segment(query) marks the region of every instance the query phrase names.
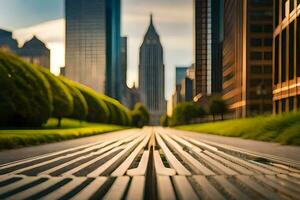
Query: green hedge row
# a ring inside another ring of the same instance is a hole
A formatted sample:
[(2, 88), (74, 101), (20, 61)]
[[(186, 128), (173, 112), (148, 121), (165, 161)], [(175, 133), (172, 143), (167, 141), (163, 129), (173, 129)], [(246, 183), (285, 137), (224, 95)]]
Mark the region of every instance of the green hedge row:
[(60, 119), (64, 117), (98, 123), (108, 123), (122, 125), (131, 125), (131, 116), (129, 111), (117, 101), (104, 95), (100, 94), (93, 90), (85, 86), (62, 77), (56, 77), (47, 70), (41, 67), (29, 64), (16, 56), (4, 52), (0, 52), (0, 126), (5, 127), (17, 126), (22, 127), (37, 127), (45, 124), (50, 117), (52, 117)]

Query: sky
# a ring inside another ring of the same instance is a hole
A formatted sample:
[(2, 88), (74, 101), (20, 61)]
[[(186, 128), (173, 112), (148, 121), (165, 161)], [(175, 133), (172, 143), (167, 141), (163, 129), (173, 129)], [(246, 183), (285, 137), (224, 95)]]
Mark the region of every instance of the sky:
[[(192, 64), (193, 58), (193, 25), (192, 0), (122, 0), (122, 36), (128, 36), (128, 78), (127, 82), (128, 86), (132, 86), (134, 82), (138, 83), (138, 62), (139, 64), (138, 52), (149, 23), (150, 14), (152, 13), (154, 17), (154, 24), (159, 34), (164, 50), (164, 57), (166, 81), (166, 99), (169, 99), (173, 92), (175, 87), (175, 66), (188, 66)], [(46, 43), (47, 47), (51, 49), (51, 71), (56, 74), (59, 72), (59, 67), (64, 65), (64, 43), (65, 37), (64, 0), (0, 0), (1, 9), (0, 16), (0, 28), (13, 31), (14, 38), (18, 40), (20, 46), (34, 35)]]

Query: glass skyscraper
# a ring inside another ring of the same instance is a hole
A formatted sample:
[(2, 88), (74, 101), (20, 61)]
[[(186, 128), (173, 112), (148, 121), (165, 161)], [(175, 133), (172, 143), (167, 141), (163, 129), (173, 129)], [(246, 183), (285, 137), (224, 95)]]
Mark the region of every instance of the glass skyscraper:
[(121, 42), (120, 31), (120, 25), (121, 17), (120, 12), (121, 5), (120, 0), (66, 0), (65, 4), (66, 20), (66, 76), (71, 79), (86, 85), (113, 98), (120, 99), (121, 76), (120, 63), (121, 50), (120, 49)]

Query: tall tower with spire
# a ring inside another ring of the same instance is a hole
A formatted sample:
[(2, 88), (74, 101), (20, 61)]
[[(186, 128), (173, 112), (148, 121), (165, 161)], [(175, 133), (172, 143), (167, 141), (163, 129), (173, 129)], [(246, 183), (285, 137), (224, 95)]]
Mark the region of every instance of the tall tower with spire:
[(150, 18), (150, 24), (148, 29), (144, 37), (143, 42), (140, 48), (140, 53), (139, 57), (140, 61), (139, 66), (139, 85), (141, 98), (141, 102), (147, 107), (150, 113), (151, 118), (150, 123), (152, 125), (159, 125), (159, 120), (161, 115), (165, 114), (166, 110), (166, 103), (164, 95), (165, 91), (165, 72), (163, 58), (163, 48), (160, 41), (160, 38), (153, 24), (153, 17), (151, 13)]

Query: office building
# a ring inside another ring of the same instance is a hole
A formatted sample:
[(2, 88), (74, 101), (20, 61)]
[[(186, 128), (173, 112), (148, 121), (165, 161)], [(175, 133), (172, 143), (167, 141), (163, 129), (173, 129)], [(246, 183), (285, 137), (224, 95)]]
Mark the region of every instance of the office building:
[(120, 65), (121, 56), (120, 15), (120, 10), (121, 4), (120, 0), (76, 0), (66, 0), (65, 6), (66, 22), (66, 76), (75, 81), (79, 82), (92, 88), (99, 92), (107, 94), (109, 96), (120, 100), (121, 84), (122, 79)]
[(139, 88), (141, 96), (141, 102), (149, 109), (151, 119), (150, 124), (154, 125), (158, 125), (161, 115), (166, 114), (165, 87), (165, 72), (163, 60), (163, 48), (160, 41), (160, 38), (153, 24), (152, 16), (151, 14), (150, 24), (148, 29), (144, 37), (143, 43), (140, 48), (139, 81)]
[(180, 85), (182, 81), (186, 76), (186, 75), (188, 68), (189, 67), (177, 66), (176, 68), (175, 77), (176, 81), (176, 85)]
[(258, 1), (254, 0), (224, 0), (224, 32), (223, 55), (223, 99), (225, 99), (229, 107), (231, 117), (244, 117), (271, 112), (272, 108), (272, 49), (273, 27), (273, 0), (262, 0)]
[(223, 29), (223, 0), (194, 0), (194, 39), (195, 73), (195, 95), (208, 96), (222, 91), (222, 51)]
[(281, 1), (275, 1), (274, 10), (274, 20), (275, 28), (273, 36), (274, 42), (273, 75), (273, 109), (274, 113), (281, 113), (300, 109), (300, 0), (283, 0)]

